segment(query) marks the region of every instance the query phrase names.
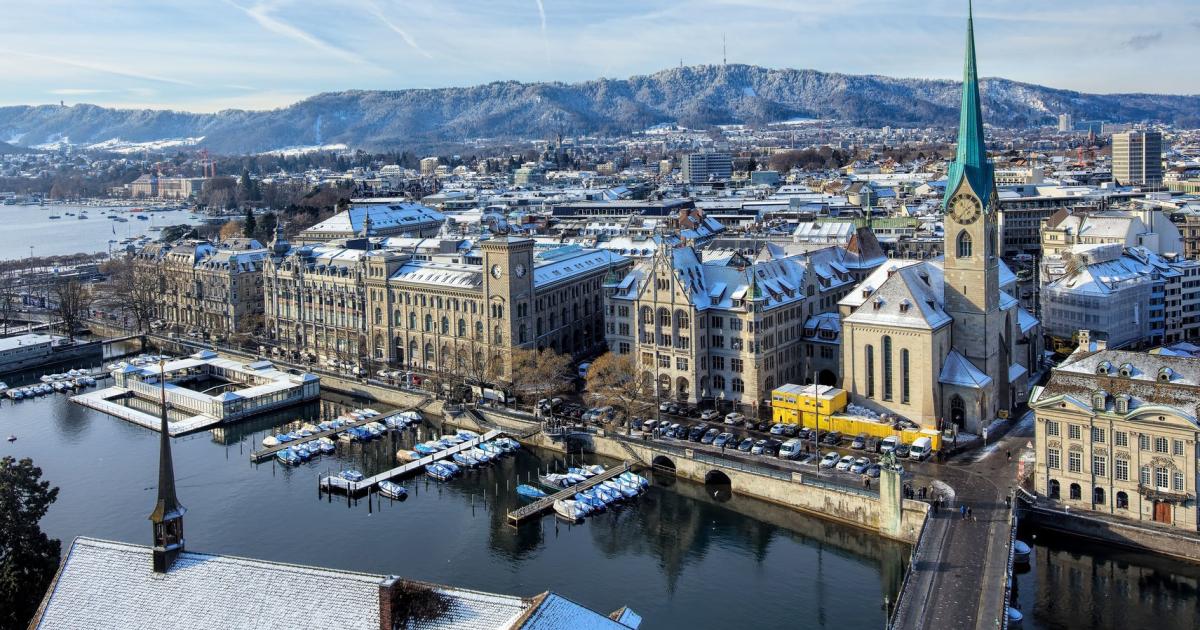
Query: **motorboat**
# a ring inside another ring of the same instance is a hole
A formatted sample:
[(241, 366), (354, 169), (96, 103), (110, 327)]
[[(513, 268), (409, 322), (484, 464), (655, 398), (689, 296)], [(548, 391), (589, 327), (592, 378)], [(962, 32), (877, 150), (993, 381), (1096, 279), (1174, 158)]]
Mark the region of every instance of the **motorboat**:
[(612, 504), (621, 500), (623, 496), (606, 488), (601, 485), (595, 486), (591, 489), (593, 493), (607, 504)]
[(461, 452), (451, 454), (451, 459), (458, 465), (465, 468), (470, 467), (474, 467), (478, 465), (478, 461)]
[(578, 475), (587, 478), (593, 477), (596, 474), (583, 468), (571, 467), (567, 469), (569, 474)]
[(631, 483), (642, 489), (648, 487), (649, 482), (646, 478), (628, 471), (626, 471), (618, 475), (618, 479)]
[(517, 441), (507, 437), (499, 437), (496, 441), (499, 446), (506, 451), (514, 451), (519, 449), (520, 445)]
[(365, 431), (369, 434), (370, 438), (380, 437), (385, 431), (373, 425), (373, 423), (359, 428), (360, 431)]
[(340, 472), (338, 476), (345, 480), (356, 483), (361, 481), (365, 478), (362, 473), (353, 469), (348, 469)]
[(404, 501), (408, 495), (406, 488), (393, 482), (387, 480), (379, 482), (378, 487), (380, 494), (391, 499)]
[(566, 477), (570, 483), (572, 485), (584, 482), (588, 477), (568, 471)]
[(319, 432), (322, 430), (318, 426), (310, 423), (303, 424), (302, 430), (307, 432), (311, 435)]
[(316, 441), (319, 449), (322, 453), (329, 454), (336, 452), (336, 446), (334, 442), (327, 437), (321, 437)]
[(296, 446), (290, 447), (293, 451), (302, 461), (306, 461), (312, 458), (312, 454), (305, 444), (301, 444)]
[(450, 479), (453, 475), (453, 473), (441, 463), (432, 463), (425, 466), (426, 475), (438, 481), (444, 481)]
[(301, 428), (297, 434), (301, 438), (306, 438), (312, 436), (313, 432), (305, 428)]
[(452, 445), (456, 445), (465, 442), (469, 438), (464, 438), (457, 435), (441, 435), (440, 441), (446, 442)]
[(17, 389), (7, 391), (7, 397), (13, 400), (20, 400), (24, 395), (21, 390)]
[(467, 453), (482, 464), (485, 465), (492, 461), (492, 456), (483, 450), (476, 447), (468, 450)]
[(290, 433), (281, 433), (276, 436), (276, 439), (281, 443), (285, 443), (293, 441), (294, 439)]
[(517, 494), (523, 498), (534, 500), (546, 497), (548, 495), (544, 491), (531, 485), (522, 484), (517, 486), (516, 490)]
[(439, 464), (444, 467), (450, 470), (451, 474), (458, 474), (461, 470), (458, 465), (455, 464), (448, 461), (440, 461)]
[(579, 467), (591, 474), (587, 476), (592, 476), (596, 475), (601, 474), (607, 469), (602, 465), (597, 464), (595, 465), (583, 465)]
[(1030, 562), (1032, 548), (1026, 543), (1020, 540), (1015, 540), (1013, 546), (1013, 558), (1015, 563), (1026, 564)]
[(464, 438), (464, 440), (468, 440), (479, 438), (480, 434), (476, 432), (464, 429), (460, 429), (457, 434), (460, 437)]
[(262, 441), (263, 447), (271, 447), (278, 446), (280, 443), (279, 439), (275, 436), (271, 435), (267, 435)]
[(574, 498), (577, 503), (585, 506), (589, 512), (599, 512), (604, 510), (605, 506), (604, 502), (597, 498), (589, 491), (583, 491), (575, 494)]
[(421, 459), (424, 455), (416, 451), (412, 451), (402, 449), (396, 452), (397, 462), (409, 462)]
[(556, 500), (553, 505), (555, 513), (561, 518), (570, 522), (576, 522), (582, 520), (586, 513), (575, 500)]
[(414, 445), (413, 450), (423, 455), (430, 455), (441, 450), (440, 445), (434, 446), (435, 443), (426, 442)]
[(284, 464), (291, 465), (297, 465), (301, 463), (301, 458), (289, 447), (276, 452), (276, 456), (277, 460)]

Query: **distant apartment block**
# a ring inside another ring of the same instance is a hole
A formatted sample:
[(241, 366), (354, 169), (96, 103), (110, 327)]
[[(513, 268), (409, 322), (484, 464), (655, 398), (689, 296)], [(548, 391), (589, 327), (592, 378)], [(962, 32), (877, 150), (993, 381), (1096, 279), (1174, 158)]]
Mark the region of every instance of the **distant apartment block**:
[(434, 175), (439, 165), (439, 159), (436, 157), (427, 157), (420, 160), (420, 171), (422, 176), (430, 176)]
[(722, 181), (729, 180), (732, 175), (732, 154), (721, 152), (704, 152), (685, 155), (682, 162), (682, 177), (687, 183), (696, 184), (706, 183), (712, 181)]
[(1112, 137), (1113, 178), (1119, 185), (1161, 185), (1163, 181), (1162, 154), (1162, 135), (1158, 132), (1129, 132), (1115, 133)]

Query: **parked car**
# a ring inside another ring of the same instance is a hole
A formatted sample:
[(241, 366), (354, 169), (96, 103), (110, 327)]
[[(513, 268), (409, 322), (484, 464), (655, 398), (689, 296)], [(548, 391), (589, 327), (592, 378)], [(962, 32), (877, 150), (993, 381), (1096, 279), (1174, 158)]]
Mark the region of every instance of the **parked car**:
[(744, 415), (740, 413), (736, 412), (731, 412), (725, 416), (724, 423), (727, 425), (735, 425), (741, 424), (744, 420)]
[(836, 464), (836, 469), (842, 471), (848, 471), (853, 464), (855, 460), (852, 456), (847, 455), (842, 457)]
[(764, 447), (761, 453), (766, 456), (778, 457), (780, 448), (782, 446), (782, 442), (776, 439), (767, 439)]
[(755, 442), (754, 438), (747, 437), (737, 446), (738, 450), (742, 452), (750, 452), (754, 446)]
[(696, 407), (688, 407), (685, 409), (681, 409), (680, 414), (690, 418), (699, 418), (702, 413), (700, 409)]
[(932, 451), (932, 443), (930, 438), (926, 437), (920, 437), (915, 440), (910, 448), (909, 457), (916, 460), (923, 460), (929, 457)]
[(703, 444), (712, 444), (715, 439), (716, 439), (720, 432), (717, 428), (711, 428), (704, 434), (700, 441)]
[(785, 425), (781, 423), (775, 423), (770, 429), (769, 433), (772, 435), (783, 435), (783, 431)]
[(897, 458), (906, 458), (910, 457), (911, 447), (907, 444), (902, 443), (897, 445), (894, 452)]
[(688, 435), (688, 440), (695, 442), (699, 442), (709, 428), (707, 424), (702, 423), (691, 428)]
[(863, 450), (866, 445), (866, 439), (867, 437), (865, 433), (861, 433), (853, 439), (851, 443), (850, 448), (856, 450)]
[(826, 433), (824, 437), (820, 441), (825, 444), (833, 446), (836, 446), (840, 444), (842, 440), (840, 432), (833, 432)]
[(762, 455), (768, 443), (766, 439), (760, 439), (754, 443), (751, 449), (751, 453), (757, 455)]
[(798, 425), (794, 424), (785, 424), (783, 428), (783, 435), (790, 437), (796, 437), (802, 429)]
[(879, 452), (884, 453), (889, 453), (895, 451), (896, 448), (900, 441), (899, 437), (895, 436), (888, 436), (881, 441), (879, 448)]
[(686, 425), (678, 424), (673, 424), (672, 428), (675, 439), (681, 439), (686, 440), (688, 435), (689, 429)]
[(798, 439), (790, 439), (782, 443), (782, 444), (778, 450), (778, 457), (785, 459), (797, 459), (801, 456), (802, 448), (802, 442)]
[(716, 439), (712, 441), (712, 444), (717, 447), (723, 447), (730, 446), (731, 441), (736, 445), (736, 440), (734, 434), (727, 432), (723, 432), (718, 435)]
[(826, 453), (820, 462), (819, 467), (828, 469), (833, 468), (838, 464), (841, 457), (839, 453), (831, 451), (831, 452)]
[(869, 477), (873, 478), (877, 478), (880, 476), (882, 467), (878, 463), (869, 465), (864, 473)]
[(641, 427), (643, 431), (648, 432), (653, 432), (659, 423), (659, 421), (654, 419), (649, 419), (644, 422)]
[(800, 428), (795, 436), (802, 440), (807, 440), (812, 439), (812, 430), (808, 428)]
[(643, 426), (643, 420), (639, 417), (633, 417), (630, 422), (629, 425), (632, 430), (641, 430)]
[(863, 474), (870, 465), (871, 463), (868, 459), (860, 457), (854, 460), (854, 463), (850, 466), (849, 471), (855, 474)]
[(720, 416), (719, 412), (713, 409), (708, 409), (701, 412), (699, 416), (701, 420), (706, 421), (716, 420)]

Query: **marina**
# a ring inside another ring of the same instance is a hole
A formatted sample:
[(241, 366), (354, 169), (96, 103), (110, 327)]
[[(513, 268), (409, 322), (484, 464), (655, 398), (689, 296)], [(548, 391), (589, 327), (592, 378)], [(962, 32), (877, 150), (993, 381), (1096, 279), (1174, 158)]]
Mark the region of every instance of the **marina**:
[[(338, 435), (374, 422), (388, 423), (389, 420), (418, 412), (413, 407), (380, 416), (367, 416), (341, 424), (339, 426), (313, 433), (309, 436), (305, 436), (302, 440), (311, 441), (333, 437)], [(285, 442), (252, 452), (249, 459), (256, 464), (273, 458), (281, 451), (291, 448), (291, 444)]]
[(579, 494), (630, 471), (630, 464), (624, 461), (618, 466), (612, 467), (577, 484), (568, 487), (553, 494), (537, 500), (533, 503), (509, 512), (507, 516), (508, 523), (513, 526), (518, 526), (527, 521), (541, 516), (546, 512), (554, 508), (557, 502), (570, 499)]
[(450, 458), (455, 454), (470, 450), (480, 445), (502, 436), (502, 431), (492, 430), (481, 436), (466, 441), (408, 463), (361, 480), (350, 480), (338, 475), (327, 475), (322, 477), (319, 483), (321, 488), (328, 491), (341, 491), (353, 495), (360, 494), (383, 482), (404, 477), (425, 469), (426, 466)]

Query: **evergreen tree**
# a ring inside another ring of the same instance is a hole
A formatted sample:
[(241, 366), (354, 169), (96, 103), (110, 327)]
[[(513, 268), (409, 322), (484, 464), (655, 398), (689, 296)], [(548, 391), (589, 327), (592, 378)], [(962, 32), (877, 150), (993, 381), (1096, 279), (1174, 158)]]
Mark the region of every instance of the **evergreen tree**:
[(0, 628), (25, 628), (35, 612), (58, 567), (61, 547), (60, 541), (48, 537), (41, 531), (39, 522), (57, 497), (58, 489), (41, 480), (41, 469), (34, 466), (28, 457), (19, 461), (10, 456), (0, 459), (0, 561)]
[(247, 237), (253, 237), (257, 229), (257, 220), (252, 210), (248, 208), (246, 212), (245, 220), (243, 222), (243, 234)]

